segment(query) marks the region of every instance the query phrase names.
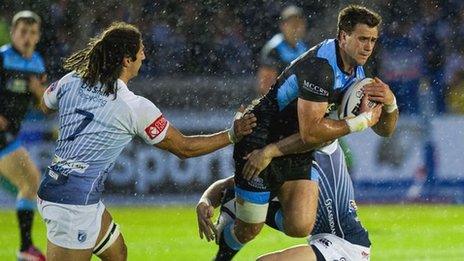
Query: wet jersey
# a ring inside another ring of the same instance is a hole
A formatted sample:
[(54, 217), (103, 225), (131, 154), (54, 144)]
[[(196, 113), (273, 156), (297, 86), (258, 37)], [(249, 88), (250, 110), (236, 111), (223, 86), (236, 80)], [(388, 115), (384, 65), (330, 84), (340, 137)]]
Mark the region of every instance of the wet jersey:
[(58, 203), (81, 205), (93, 204), (98, 202), (104, 187), (104, 182), (116, 159), (124, 148), (136, 135), (140, 137), (147, 143), (152, 145), (161, 142), (165, 137), (169, 124), (160, 111), (152, 102), (131, 92), (123, 81), (117, 80), (117, 95), (106, 95), (94, 89), (86, 88), (81, 78), (74, 73), (70, 73), (51, 85), (44, 94), (44, 102), (48, 108), (58, 110), (60, 132), (54, 158), (42, 182), (38, 193), (39, 197), (45, 200)]
[(291, 62), (297, 58), (302, 54), (308, 50), (307, 45), (302, 41), (298, 41), (294, 47), (285, 41), (285, 39), (281, 33), (272, 37), (264, 46), (261, 51), (260, 56), (260, 65), (275, 68), (278, 73), (282, 72)]
[[(329, 39), (322, 42), (305, 53), (292, 62), (282, 73), (278, 78), (276, 83), (271, 87), (270, 91), (257, 102), (255, 104), (251, 110), (257, 117), (257, 125), (251, 134), (243, 138), (240, 142), (235, 145), (234, 154), (234, 159), (240, 159), (255, 149), (261, 148), (270, 143), (274, 142), (298, 132), (299, 130), (297, 107), (297, 102), (298, 98), (311, 101), (320, 102), (328, 102), (329, 104), (327, 113), (336, 112), (339, 103), (344, 92), (355, 80), (364, 78), (365, 76), (362, 66), (355, 67), (355, 71), (352, 75), (348, 75), (339, 68), (340, 60), (341, 59), (338, 53), (337, 41), (333, 39)], [(306, 157), (311, 157), (307, 154), (289, 155), (287, 157), (305, 158)]]
[(348, 172), (343, 151), (337, 141), (328, 148), (323, 151), (319, 150), (314, 153), (315, 162), (313, 168), (318, 172), (319, 178), (319, 202), (317, 212), (316, 222), (311, 233), (313, 235), (324, 233), (330, 233), (346, 240), (354, 244), (369, 247), (371, 243), (369, 239), (367, 231), (362, 225), (357, 216), (357, 207), (354, 196), (354, 190), (350, 174)]
[(2, 148), (10, 142), (15, 139), (20, 129), (22, 120), (23, 120), (30, 104), (32, 98), (32, 94), (29, 90), (29, 78), (34, 75), (40, 79), (45, 75), (45, 67), (44, 62), (39, 53), (34, 52), (30, 58), (23, 57), (13, 46), (8, 44), (0, 47), (0, 62), (1, 66), (0, 71), (0, 115), (4, 117), (8, 120), (8, 126), (6, 131), (0, 132), (0, 148)]

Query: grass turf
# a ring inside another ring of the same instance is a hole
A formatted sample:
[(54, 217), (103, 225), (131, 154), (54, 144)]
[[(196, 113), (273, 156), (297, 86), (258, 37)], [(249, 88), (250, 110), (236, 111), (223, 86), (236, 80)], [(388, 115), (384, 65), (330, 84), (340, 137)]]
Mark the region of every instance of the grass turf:
[[(364, 225), (369, 231), (372, 244), (371, 260), (463, 260), (464, 252), (464, 206), (454, 205), (360, 205), (359, 215)], [(109, 209), (115, 219), (121, 226), (128, 248), (129, 260), (211, 260), (216, 250), (215, 244), (199, 240), (195, 214), (193, 206), (147, 207), (110, 207)], [(270, 229), (265, 229), (258, 237), (241, 251), (235, 260), (252, 260), (259, 255), (271, 251), (306, 242), (304, 239), (292, 239)], [(16, 216), (14, 210), (0, 210), (0, 260), (14, 260), (19, 243)], [(39, 248), (45, 250), (46, 237), (44, 226), (37, 214), (34, 226), (34, 240)]]

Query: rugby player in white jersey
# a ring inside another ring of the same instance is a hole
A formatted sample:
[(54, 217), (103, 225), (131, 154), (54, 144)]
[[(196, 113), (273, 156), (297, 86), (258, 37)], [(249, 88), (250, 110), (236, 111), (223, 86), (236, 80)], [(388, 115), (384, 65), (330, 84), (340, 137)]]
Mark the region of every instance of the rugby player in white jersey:
[(137, 27), (124, 23), (115, 23), (88, 44), (88, 47), (70, 56), (65, 62), (64, 67), (72, 71), (57, 82), (50, 85), (43, 97), (41, 108), (46, 113), (58, 112), (60, 128), (55, 155), (41, 183), (38, 194), (38, 209), (46, 224), (47, 230), (47, 260), (90, 260), (93, 253), (103, 260), (127, 260), (127, 251), (123, 237), (108, 211), (100, 200), (106, 178), (118, 156), (127, 143), (135, 136), (141, 137), (145, 142), (184, 158), (203, 155), (224, 147), (238, 140), (244, 135), (251, 133), (256, 118), (251, 113), (235, 121), (231, 129), (210, 135), (185, 136), (172, 125), (152, 102), (131, 92), (127, 86), (128, 81), (136, 76), (145, 58), (141, 35)]

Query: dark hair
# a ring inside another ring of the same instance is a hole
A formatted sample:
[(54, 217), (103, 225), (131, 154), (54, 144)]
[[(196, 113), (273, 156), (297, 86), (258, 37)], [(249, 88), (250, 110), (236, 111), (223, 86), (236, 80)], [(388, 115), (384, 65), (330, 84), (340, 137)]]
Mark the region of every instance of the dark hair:
[(382, 18), (377, 12), (372, 11), (365, 7), (357, 5), (349, 5), (340, 11), (338, 17), (338, 29), (337, 34), (339, 37), (342, 30), (349, 34), (354, 31), (355, 26), (358, 24), (365, 24), (372, 28), (378, 26), (381, 22)]
[(17, 13), (13, 16), (12, 23), (12, 28), (14, 28), (21, 22), (23, 22), (28, 25), (37, 24), (40, 26), (41, 24), (41, 20), (39, 16), (35, 13), (31, 11), (27, 10), (24, 10)]
[(95, 91), (101, 92), (107, 95), (116, 93), (116, 82), (122, 71), (124, 58), (130, 58), (135, 62), (136, 56), (141, 46), (142, 39), (140, 31), (134, 26), (123, 22), (114, 23), (98, 36), (96, 38), (92, 38), (87, 47), (81, 50), (76, 52), (66, 59), (63, 66), (67, 70), (74, 71), (83, 78), (84, 86), (90, 90), (96, 88), (97, 83), (101, 83), (101, 88)]

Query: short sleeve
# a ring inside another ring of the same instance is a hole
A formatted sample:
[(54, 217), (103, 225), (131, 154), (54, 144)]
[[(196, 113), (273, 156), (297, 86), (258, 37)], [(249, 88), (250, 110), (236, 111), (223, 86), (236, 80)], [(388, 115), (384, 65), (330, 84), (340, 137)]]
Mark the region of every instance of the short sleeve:
[(56, 110), (58, 109), (58, 93), (61, 86), (60, 87), (59, 81), (56, 81), (49, 85), (49, 86), (45, 91), (43, 95), (43, 99), (45, 104), (49, 109)]
[(161, 112), (152, 102), (145, 98), (139, 96), (138, 102), (136, 107), (133, 111), (135, 114), (136, 130), (136, 134), (140, 137), (147, 143), (151, 145), (161, 142), (165, 137), (169, 126), (169, 122), (167, 120)]
[(310, 101), (319, 102), (324, 102), (328, 101), (331, 96), (333, 92), (334, 78), (334, 74), (332, 69), (330, 65), (325, 60), (321, 59), (315, 59), (306, 61), (299, 69), (296, 73), (297, 74), (299, 90), (298, 93), (299, 98)]

